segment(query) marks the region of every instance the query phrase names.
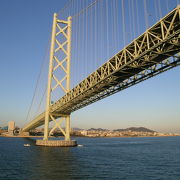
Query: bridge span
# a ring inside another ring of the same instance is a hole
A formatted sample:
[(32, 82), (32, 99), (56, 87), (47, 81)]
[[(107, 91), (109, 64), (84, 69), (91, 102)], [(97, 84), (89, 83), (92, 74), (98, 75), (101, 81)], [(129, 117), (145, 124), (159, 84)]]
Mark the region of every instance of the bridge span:
[[(99, 100), (145, 80), (179, 65), (180, 65), (180, 4), (178, 6), (161, 19), (155, 24), (151, 27), (147, 29), (144, 33), (134, 40), (128, 45), (121, 50), (95, 71), (77, 85), (73, 89), (69, 90), (66, 94), (53, 104), (49, 106), (50, 117), (49, 121), (53, 121), (58, 118), (63, 117), (69, 116), (72, 112), (84, 107)], [(39, 115), (33, 120), (29, 123), (24, 126), (23, 131), (25, 132), (35, 128), (44, 124), (45, 122), (45, 111)]]

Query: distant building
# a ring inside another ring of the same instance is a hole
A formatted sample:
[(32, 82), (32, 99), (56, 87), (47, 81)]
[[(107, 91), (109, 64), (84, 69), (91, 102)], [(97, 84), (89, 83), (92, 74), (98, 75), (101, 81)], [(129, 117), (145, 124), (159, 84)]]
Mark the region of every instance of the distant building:
[(87, 136), (88, 133), (87, 130), (82, 130), (81, 133), (82, 135)]
[(9, 135), (13, 135), (13, 132), (15, 128), (15, 122), (14, 121), (10, 121), (8, 124), (8, 131)]
[(8, 131), (8, 126), (4, 126), (6, 127), (1, 127), (2, 130)]

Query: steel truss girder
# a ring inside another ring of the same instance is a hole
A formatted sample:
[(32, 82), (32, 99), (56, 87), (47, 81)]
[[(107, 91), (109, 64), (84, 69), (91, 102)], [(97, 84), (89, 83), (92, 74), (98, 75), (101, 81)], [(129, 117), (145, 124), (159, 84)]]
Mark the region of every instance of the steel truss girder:
[(166, 71), (170, 69), (179, 65), (180, 65), (180, 58), (178, 57), (179, 58), (167, 59), (163, 61), (159, 64), (154, 65), (129, 78), (118, 84), (114, 86), (112, 86), (108, 89), (106, 89), (103, 91), (89, 98), (82, 102), (80, 99), (79, 103), (71, 109), (68, 109), (72, 112), (77, 110), (83, 107), (95, 102), (113, 94), (117, 92), (125, 89), (136, 84), (152, 77), (156, 75)]
[[(120, 83), (123, 83), (126, 79), (123, 78), (125, 77), (128, 79), (136, 75), (145, 69), (151, 68), (154, 65), (163, 63), (163, 60), (179, 52), (180, 52), (179, 45), (180, 47), (180, 6), (176, 6), (178, 7), (172, 11), (158, 22), (154, 26), (150, 28), (143, 34), (136, 39), (122, 50), (85, 79), (53, 105), (51, 107), (51, 112), (70, 113), (73, 111), (78, 109), (78, 105), (80, 108), (84, 107), (77, 104), (82, 104), (82, 100), (84, 106), (88, 105), (91, 98), (94, 94), (100, 95), (99, 91), (103, 91), (103, 89), (108, 89), (115, 86)], [(86, 105), (86, 101), (88, 102)]]
[[(85, 79), (75, 87), (67, 93), (50, 107), (50, 112), (53, 113), (60, 114), (56, 118), (60, 117), (63, 114), (69, 114), (74, 111), (115, 93), (131, 86), (156, 75), (167, 70), (179, 65), (180, 60), (178, 56), (167, 60), (167, 58), (175, 56), (176, 54), (180, 52), (180, 6), (178, 6), (144, 33), (133, 41), (127, 46)], [(43, 123), (43, 118), (34, 120), (34, 127), (33, 123), (28, 127), (33, 128), (37, 125), (37, 121)]]

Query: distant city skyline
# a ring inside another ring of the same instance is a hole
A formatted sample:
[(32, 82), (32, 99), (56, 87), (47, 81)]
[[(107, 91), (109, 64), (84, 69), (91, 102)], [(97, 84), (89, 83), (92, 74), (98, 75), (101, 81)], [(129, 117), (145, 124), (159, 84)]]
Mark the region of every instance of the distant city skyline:
[[(0, 60), (1, 64), (0, 75), (1, 88), (0, 92), (0, 126), (4, 126), (8, 124), (9, 121), (15, 121), (17, 126), (21, 127), (26, 123), (25, 121), (35, 87), (35, 83), (37, 79), (40, 68), (47, 44), (50, 36), (52, 23), (52, 17), (54, 12), (58, 12), (68, 2), (65, 0), (56, 0), (50, 1), (36, 0), (28, 1), (20, 0), (14, 1), (6, 0), (2, 0), (0, 8), (1, 36), (0, 48), (1, 46)], [(146, 127), (159, 132), (169, 132), (180, 133), (180, 67), (175, 68), (170, 70), (136, 85), (131, 87), (100, 101), (90, 105), (73, 113), (71, 117), (71, 126), (81, 128), (100, 128), (113, 129), (133, 127)], [(171, 6), (175, 7), (177, 1), (173, 0)]]

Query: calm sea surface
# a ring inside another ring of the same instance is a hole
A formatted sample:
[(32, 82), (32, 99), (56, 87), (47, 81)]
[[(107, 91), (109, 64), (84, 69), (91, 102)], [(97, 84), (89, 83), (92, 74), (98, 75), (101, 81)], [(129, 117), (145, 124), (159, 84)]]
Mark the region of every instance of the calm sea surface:
[[(13, 180), (17, 179), (24, 180), (42, 180), (85, 179), (111, 179), (134, 180), (180, 180), (180, 137), (157, 137), (135, 138), (76, 138), (79, 144), (83, 145), (82, 147), (64, 148), (57, 148), (34, 146), (34, 139), (20, 138), (8, 138), (0, 137), (0, 180), (6, 179)], [(32, 145), (29, 147), (23, 147), (26, 142)]]

